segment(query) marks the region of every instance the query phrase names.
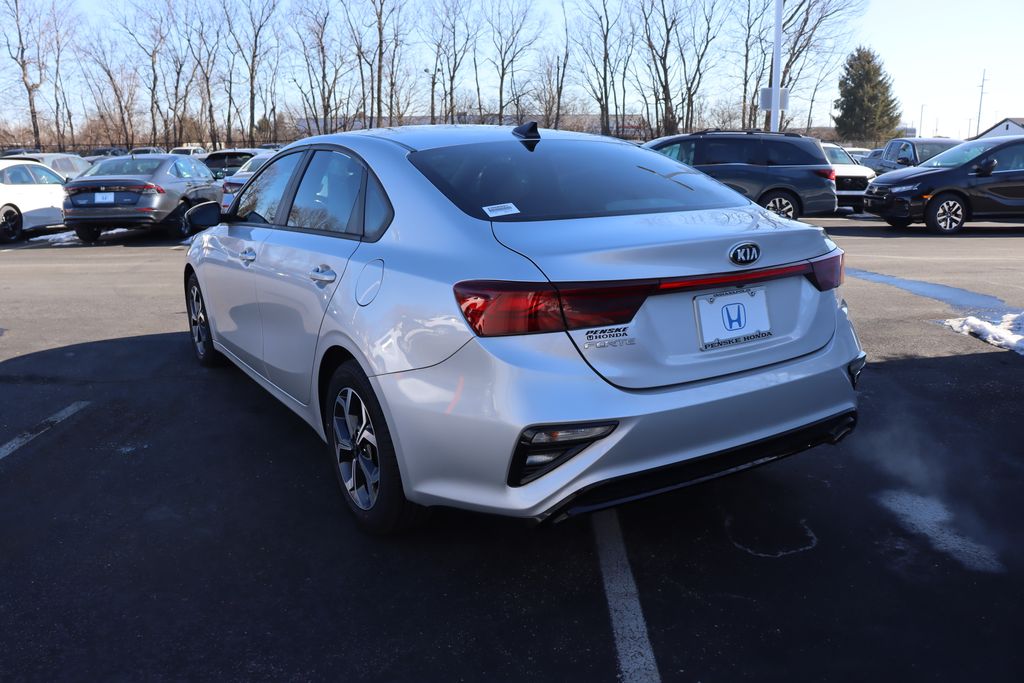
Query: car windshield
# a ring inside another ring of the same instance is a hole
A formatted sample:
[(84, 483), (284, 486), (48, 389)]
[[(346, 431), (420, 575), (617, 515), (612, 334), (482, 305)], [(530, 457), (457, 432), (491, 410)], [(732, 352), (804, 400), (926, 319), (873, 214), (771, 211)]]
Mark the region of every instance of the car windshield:
[(238, 173), (253, 173), (263, 166), (272, 157), (268, 155), (266, 156), (256, 156), (252, 157), (241, 166), (237, 172)]
[(947, 168), (956, 167), (970, 162), (986, 152), (1001, 141), (995, 138), (991, 138), (962, 143), (935, 156), (924, 163), (920, 164), (921, 167), (932, 168)]
[(555, 139), (551, 140), (474, 143), (413, 152), (408, 157), (415, 167), (461, 210), (471, 216), (484, 220), (510, 222), (684, 211), (742, 206), (748, 202), (742, 196), (704, 175), (659, 153), (629, 144), (602, 141)]
[(833, 164), (841, 164), (854, 165), (856, 163), (848, 153), (844, 149), (837, 147), (829, 147), (825, 146), (824, 150), (829, 162)]
[(109, 160), (98, 161), (81, 176), (104, 176), (115, 175), (150, 176), (154, 174), (165, 161), (161, 159), (148, 159), (117, 158)]
[(954, 141), (949, 142), (919, 142), (915, 143), (919, 162), (923, 162), (928, 160), (943, 152), (952, 148), (961, 143)]

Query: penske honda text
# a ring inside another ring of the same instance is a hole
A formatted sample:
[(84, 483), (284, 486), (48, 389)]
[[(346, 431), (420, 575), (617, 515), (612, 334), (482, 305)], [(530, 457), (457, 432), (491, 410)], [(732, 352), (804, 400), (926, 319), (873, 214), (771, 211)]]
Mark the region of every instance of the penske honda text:
[(743, 469), (846, 437), (857, 423), (856, 382), (865, 360), (842, 299), (843, 253), (821, 229), (776, 216), (681, 162), (616, 139), (539, 129), (532, 123), (515, 128), (486, 126), (413, 127), (362, 131), (304, 139), (281, 150), (249, 179), (224, 214), (216, 202), (193, 207), (187, 215), (192, 228), (202, 229), (189, 248), (183, 279), (194, 355), (206, 366), (227, 358), (311, 425), (326, 443), (347, 505), (364, 528), (383, 533), (410, 525), (430, 506), (448, 506), (536, 520), (560, 519)]

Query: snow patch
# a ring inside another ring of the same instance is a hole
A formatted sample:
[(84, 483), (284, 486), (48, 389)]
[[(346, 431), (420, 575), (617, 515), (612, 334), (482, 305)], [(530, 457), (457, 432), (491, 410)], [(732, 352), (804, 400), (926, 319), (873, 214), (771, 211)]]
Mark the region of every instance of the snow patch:
[(74, 244), (82, 244), (74, 231), (63, 232), (39, 236), (30, 238), (28, 242), (33, 242), (37, 243), (41, 242), (48, 243), (55, 246), (60, 246)]
[(939, 499), (932, 497), (926, 497), (907, 491), (885, 491), (878, 496), (879, 503), (895, 515), (907, 531), (926, 537), (934, 549), (949, 555), (969, 569), (981, 572), (997, 573), (1005, 571), (1005, 567), (992, 549), (965, 536), (954, 529), (952, 525), (953, 515)]
[(1000, 322), (991, 322), (972, 316), (962, 318), (949, 319), (943, 322), (956, 331), (962, 334), (975, 336), (995, 346), (1012, 350), (1024, 355), (1024, 312), (1020, 313), (1003, 315)]

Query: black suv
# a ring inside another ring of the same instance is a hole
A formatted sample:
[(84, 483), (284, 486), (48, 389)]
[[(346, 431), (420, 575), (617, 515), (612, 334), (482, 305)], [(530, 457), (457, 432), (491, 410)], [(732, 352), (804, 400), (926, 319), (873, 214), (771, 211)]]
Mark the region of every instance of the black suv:
[(921, 164), (938, 154), (960, 144), (961, 140), (945, 138), (894, 138), (887, 143), (878, 157), (873, 157), (863, 160), (862, 164), (867, 166), (880, 175), (889, 171)]
[(837, 207), (835, 173), (818, 140), (793, 133), (768, 133), (760, 131), (704, 131), (698, 133), (670, 136), (653, 140), (643, 145), (706, 173), (764, 207), (788, 218), (797, 219), (802, 215), (833, 214)]
[(892, 226), (902, 228), (923, 220), (932, 231), (941, 234), (952, 234), (961, 231), (966, 221), (973, 218), (1024, 218), (1024, 135), (986, 138), (963, 143), (937, 155), (916, 167), (892, 171), (880, 176), (870, 184), (865, 194), (865, 211), (882, 217)]

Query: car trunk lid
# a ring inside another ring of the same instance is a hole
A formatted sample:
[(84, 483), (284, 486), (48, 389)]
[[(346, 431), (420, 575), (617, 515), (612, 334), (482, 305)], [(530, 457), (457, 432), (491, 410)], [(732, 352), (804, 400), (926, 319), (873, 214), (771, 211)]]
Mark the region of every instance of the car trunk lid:
[(136, 205), (143, 194), (163, 193), (163, 189), (149, 181), (149, 176), (92, 176), (87, 178), (74, 180), (65, 185), (65, 190), (74, 208), (85, 208), (131, 206)]

